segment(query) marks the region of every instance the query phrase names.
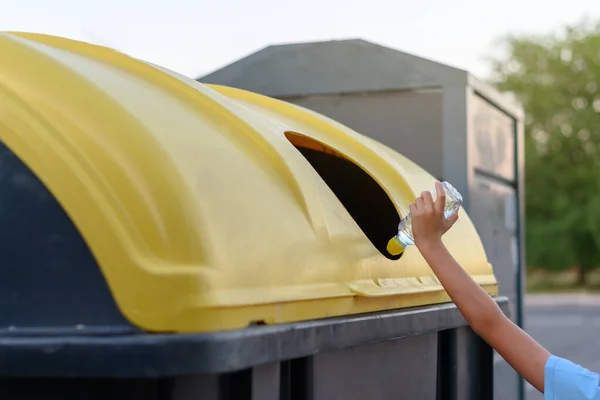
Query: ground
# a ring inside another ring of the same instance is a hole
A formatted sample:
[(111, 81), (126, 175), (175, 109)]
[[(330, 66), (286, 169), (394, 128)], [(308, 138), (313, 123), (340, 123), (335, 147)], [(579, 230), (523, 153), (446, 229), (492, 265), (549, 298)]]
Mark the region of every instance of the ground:
[[(526, 330), (553, 354), (570, 360), (596, 372), (600, 372), (600, 345), (598, 341), (600, 329), (600, 295), (578, 294), (553, 294), (549, 295), (528, 295), (526, 299), (525, 312)], [(496, 377), (510, 374), (510, 367), (498, 356), (495, 361), (498, 372)], [(526, 400), (542, 400), (543, 396), (532, 387), (526, 384)], [(498, 390), (495, 396), (497, 400), (514, 400), (513, 396)]]

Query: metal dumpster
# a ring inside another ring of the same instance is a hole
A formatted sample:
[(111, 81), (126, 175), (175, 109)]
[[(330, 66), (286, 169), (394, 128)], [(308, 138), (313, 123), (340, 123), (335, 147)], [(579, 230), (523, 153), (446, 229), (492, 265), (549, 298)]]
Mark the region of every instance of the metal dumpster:
[[(234, 87), (277, 98), (323, 114), (400, 152), (441, 180), (450, 181), (463, 195), (463, 204), (479, 234), (499, 284), (499, 295), (509, 297), (512, 320), (523, 328), (523, 303), (525, 275), (524, 210), (525, 206), (524, 173), (524, 113), (522, 107), (466, 71), (361, 39), (301, 43), (290, 43), (268, 46), (197, 79), (201, 82)], [(495, 366), (495, 395), (502, 400), (524, 399), (523, 381), (511, 367), (498, 357)]]
[[(291, 104), (236, 89), (205, 85), (106, 48), (50, 36), (25, 33), (0, 34), (0, 100), (0, 205), (0, 260), (0, 395), (4, 398), (105, 398), (109, 396), (127, 399), (291, 399), (490, 398), (492, 394), (492, 350), (474, 336), (417, 250), (411, 247), (399, 258), (386, 253), (385, 245), (416, 194), (433, 186), (433, 177), (400, 154), (327, 118)], [(454, 256), (490, 295), (497, 295), (497, 284), (479, 237), (465, 212), (444, 239)], [(496, 299), (506, 309), (506, 299)]]

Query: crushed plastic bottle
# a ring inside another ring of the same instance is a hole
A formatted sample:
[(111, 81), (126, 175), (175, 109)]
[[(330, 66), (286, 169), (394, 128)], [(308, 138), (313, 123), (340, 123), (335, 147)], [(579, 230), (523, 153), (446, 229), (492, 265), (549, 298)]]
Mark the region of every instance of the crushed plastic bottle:
[[(398, 234), (388, 241), (387, 250), (391, 255), (396, 256), (400, 254), (410, 245), (414, 245), (414, 239), (412, 231), (412, 219), (410, 213), (401, 220), (398, 229)], [(446, 201), (444, 213), (445, 217), (447, 218), (456, 213), (460, 209), (463, 200), (461, 195), (449, 182), (442, 182), (442, 185), (446, 194)], [(434, 200), (436, 199), (436, 191), (434, 189), (430, 191)]]

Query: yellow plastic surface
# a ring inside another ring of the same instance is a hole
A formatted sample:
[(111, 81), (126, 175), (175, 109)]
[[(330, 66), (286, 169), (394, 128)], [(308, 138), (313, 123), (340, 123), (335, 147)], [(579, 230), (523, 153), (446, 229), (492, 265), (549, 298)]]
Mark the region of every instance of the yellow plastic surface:
[[(325, 117), (290, 104), (232, 88), (207, 86), (162, 68), (106, 48), (50, 36), (25, 33), (0, 33), (0, 138), (33, 170), (65, 208), (93, 252), (121, 311), (134, 324), (150, 331), (197, 332), (241, 328), (253, 321), (280, 323), (449, 301), (446, 294), (417, 250), (410, 246), (399, 261), (391, 261), (376, 250), (326, 184), (285, 136), (289, 131), (336, 149), (335, 155), (350, 159), (370, 174), (387, 193), (402, 216), (417, 193), (433, 188), (433, 177), (400, 154)], [(496, 281), (479, 238), (467, 215), (462, 210), (460, 220), (444, 239), (456, 258), (485, 290), (496, 295)]]

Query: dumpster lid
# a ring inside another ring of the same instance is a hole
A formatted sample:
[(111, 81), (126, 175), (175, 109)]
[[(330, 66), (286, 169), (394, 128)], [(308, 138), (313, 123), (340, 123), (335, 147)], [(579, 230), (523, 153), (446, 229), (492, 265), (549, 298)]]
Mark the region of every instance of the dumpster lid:
[[(0, 62), (0, 138), (40, 179), (67, 212), (91, 250), (123, 315), (135, 325), (150, 331), (195, 332), (242, 328), (254, 322), (271, 324), (443, 302), (450, 300), (417, 249), (409, 248), (399, 260), (385, 253), (385, 245), (416, 194), (433, 186), (433, 177), (399, 153), (326, 117), (294, 105), (233, 88), (204, 85), (176, 73), (99, 46), (51, 36), (26, 33), (4, 33), (0, 35), (0, 52), (11, 55)], [(497, 284), (479, 238), (465, 211), (459, 221), (444, 239), (452, 253), (478, 283), (493, 295)]]

